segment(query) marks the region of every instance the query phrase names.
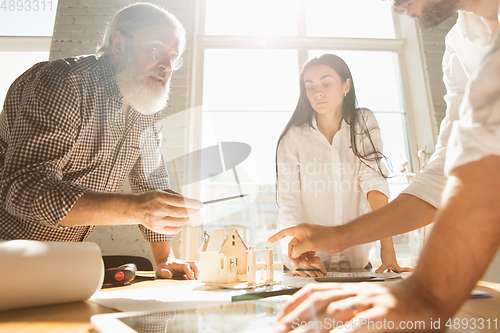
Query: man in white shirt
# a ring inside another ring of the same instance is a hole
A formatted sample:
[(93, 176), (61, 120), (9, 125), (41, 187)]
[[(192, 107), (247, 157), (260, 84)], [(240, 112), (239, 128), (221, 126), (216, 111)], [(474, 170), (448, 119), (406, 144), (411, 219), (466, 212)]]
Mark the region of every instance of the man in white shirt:
[[(449, 103), (448, 114), (439, 137), (441, 143), (449, 143), (446, 155), (446, 172), (449, 177), (439, 210), (423, 199), (418, 198), (411, 188), (395, 200), (400, 200), (356, 221), (358, 228), (366, 221), (375, 217), (381, 219), (372, 229), (354, 233), (354, 236), (376, 232), (365, 241), (411, 230), (435, 220), (435, 226), (421, 256), (417, 269), (411, 277), (400, 283), (392, 284), (388, 287), (372, 285), (352, 285), (339, 288), (325, 285), (308, 287), (299, 293), (283, 310), (278, 329), (284, 331), (293, 328), (293, 320), (312, 320), (311, 316), (346, 321), (353, 318), (358, 321), (357, 331), (377, 331), (372, 327), (360, 327), (359, 319), (398, 323), (402, 321), (415, 320), (423, 321), (430, 331), (430, 320), (441, 318), (441, 328), (466, 299), (477, 280), (481, 277), (500, 246), (500, 209), (496, 202), (500, 194), (500, 179), (497, 175), (500, 165), (500, 44), (498, 35), (492, 48), (483, 60), (480, 70), (471, 76), (459, 113), (459, 120), (454, 122), (451, 131), (446, 121), (453, 120)], [(481, 17), (472, 24), (462, 17), (467, 27), (480, 27), (479, 22), (493, 34), (498, 26), (498, 0), (471, 1), (433, 0), (395, 0), (395, 6), (409, 15), (418, 18), (423, 26), (429, 26), (440, 22), (457, 10), (469, 11)], [(288, 230), (284, 234), (297, 237), (302, 242), (298, 248), (294, 248), (293, 257), (298, 257), (305, 249), (316, 250), (311, 244), (318, 239), (317, 235), (328, 231), (310, 230), (307, 226)], [(447, 51), (448, 62), (453, 63), (457, 55)], [(458, 51), (465, 44), (457, 43), (454, 49)], [(471, 42), (474, 35), (481, 39), (480, 33), (467, 36)], [(444, 159), (438, 155), (432, 161)], [(327, 237), (330, 242), (333, 233), (329, 233)], [(446, 42), (453, 37), (453, 29)], [(456, 95), (449, 96), (450, 88), (447, 97), (460, 98)], [(454, 82), (447, 82), (448, 89)], [(445, 66), (445, 81), (448, 73)], [(382, 230), (387, 224), (388, 230)], [(442, 139), (449, 135), (449, 140)]]

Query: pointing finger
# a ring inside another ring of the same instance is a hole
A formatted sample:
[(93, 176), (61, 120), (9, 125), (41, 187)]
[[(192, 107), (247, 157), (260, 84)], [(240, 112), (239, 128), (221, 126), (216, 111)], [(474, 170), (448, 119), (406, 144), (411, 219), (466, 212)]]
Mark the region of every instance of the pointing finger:
[(281, 239), (282, 239), (288, 236), (295, 237), (296, 235), (297, 228), (296, 226), (292, 226), (283, 229), (270, 236), (267, 240), (270, 243), (274, 243)]

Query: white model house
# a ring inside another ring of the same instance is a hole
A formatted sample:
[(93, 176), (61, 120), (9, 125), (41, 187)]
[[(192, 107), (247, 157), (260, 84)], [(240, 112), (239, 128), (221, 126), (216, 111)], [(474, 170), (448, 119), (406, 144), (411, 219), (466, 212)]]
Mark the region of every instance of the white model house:
[[(255, 248), (249, 248), (241, 237), (236, 228), (214, 229), (210, 235), (205, 234), (205, 241), (199, 250), (200, 274), (200, 281), (208, 283), (232, 284), (237, 283), (246, 282), (250, 285), (257, 284), (256, 271)], [(272, 250), (270, 247), (265, 249), (266, 267), (266, 282), (273, 281), (273, 261)]]

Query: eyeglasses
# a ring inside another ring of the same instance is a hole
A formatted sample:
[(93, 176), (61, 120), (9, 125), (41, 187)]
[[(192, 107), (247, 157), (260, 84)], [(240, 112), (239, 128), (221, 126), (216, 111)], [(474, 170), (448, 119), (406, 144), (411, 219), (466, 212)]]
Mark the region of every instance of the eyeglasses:
[(142, 43), (143, 45), (148, 47), (152, 49), (152, 55), (154, 60), (158, 62), (162, 62), (168, 59), (169, 61), (171, 70), (174, 71), (178, 70), (183, 64), (183, 61), (182, 57), (169, 54), (167, 50), (161, 45), (156, 43), (154, 44), (148, 44), (144, 42), (140, 39), (133, 35), (128, 33), (124, 34), (128, 35)]
[(158, 44), (154, 44), (152, 45), (148, 45), (153, 51), (152, 56), (153, 54), (153, 59), (158, 62), (162, 62), (166, 59), (168, 58), (169, 60), (170, 66), (172, 71), (178, 70), (182, 65), (183, 61), (182, 57), (178, 56), (170, 55), (165, 48)]

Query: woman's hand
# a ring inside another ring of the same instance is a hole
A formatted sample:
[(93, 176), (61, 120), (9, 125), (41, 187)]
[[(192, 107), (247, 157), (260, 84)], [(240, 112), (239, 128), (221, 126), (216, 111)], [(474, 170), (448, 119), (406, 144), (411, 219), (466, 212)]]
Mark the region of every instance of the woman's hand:
[(413, 271), (413, 267), (403, 267), (399, 266), (396, 258), (396, 254), (394, 248), (392, 237), (381, 239), (381, 252), (380, 254), (382, 263), (380, 267), (376, 271), (376, 273), (382, 273), (386, 271), (386, 270), (396, 272), (396, 273), (409, 272)]

